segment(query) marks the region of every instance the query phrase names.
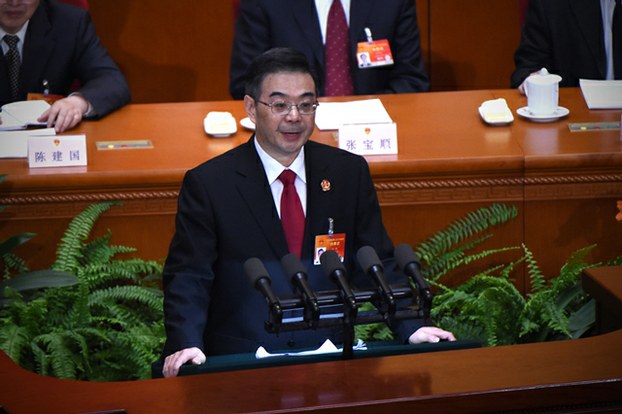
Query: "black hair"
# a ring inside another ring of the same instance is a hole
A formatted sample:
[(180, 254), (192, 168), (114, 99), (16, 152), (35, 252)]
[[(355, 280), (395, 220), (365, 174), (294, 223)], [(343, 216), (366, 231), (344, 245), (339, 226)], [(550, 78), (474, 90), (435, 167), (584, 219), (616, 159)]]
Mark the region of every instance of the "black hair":
[(297, 50), (290, 48), (273, 48), (257, 56), (251, 63), (247, 69), (245, 76), (246, 83), (245, 88), (245, 94), (250, 96), (257, 101), (261, 95), (263, 82), (267, 75), (284, 72), (289, 72), (309, 74), (312, 78), (314, 82), (316, 95), (318, 95), (318, 79), (315, 72), (309, 63), (305, 55)]

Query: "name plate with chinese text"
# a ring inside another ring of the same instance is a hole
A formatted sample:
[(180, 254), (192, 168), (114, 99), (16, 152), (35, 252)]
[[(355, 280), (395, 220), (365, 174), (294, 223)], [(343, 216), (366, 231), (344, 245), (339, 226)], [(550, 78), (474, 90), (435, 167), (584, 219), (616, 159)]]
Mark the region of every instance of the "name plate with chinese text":
[(30, 168), (48, 167), (87, 166), (86, 135), (74, 135), (66, 136), (32, 136), (28, 137), (28, 159)]
[(340, 126), (338, 140), (340, 148), (359, 155), (379, 155), (398, 154), (398, 148), (396, 122), (390, 123), (354, 124), (345, 124)]

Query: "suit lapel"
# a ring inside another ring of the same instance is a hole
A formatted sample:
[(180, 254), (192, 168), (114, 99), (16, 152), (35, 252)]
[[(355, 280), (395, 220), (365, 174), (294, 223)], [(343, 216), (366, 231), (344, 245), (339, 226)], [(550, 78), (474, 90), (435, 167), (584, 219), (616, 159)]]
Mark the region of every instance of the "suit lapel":
[(235, 182), (236, 189), (244, 200), (249, 213), (253, 216), (258, 226), (264, 234), (276, 257), (283, 257), (288, 251), (287, 244), (275, 206), (270, 187), (261, 160), (254, 149), (254, 136), (237, 152), (235, 161), (237, 174)]
[[(370, 14), (372, 6), (372, 0), (351, 0), (349, 27), (350, 40), (351, 56), (355, 56), (357, 51), (357, 43), (366, 39), (364, 30), (366, 25), (368, 15)], [(371, 35), (374, 36), (373, 30)]]
[[(596, 63), (601, 78), (606, 77), (606, 55), (603, 42), (603, 33), (602, 16), (600, 8), (600, 2), (597, 0), (568, 0), (569, 5), (580, 31), (588, 46)], [(592, 22), (597, 22), (596, 26)]]
[(27, 31), (22, 59), (22, 63), (20, 75), (22, 80), (23, 91), (26, 93), (42, 90), (42, 85), (37, 84), (41, 78), (44, 70), (53, 52), (56, 42), (47, 35), (51, 29), (51, 25), (44, 7), (44, 2), (37, 9), (32, 17)]
[(324, 191), (321, 184), (323, 180), (331, 181), (330, 171), (329, 169), (331, 160), (316, 156), (315, 151), (317, 144), (310, 141), (305, 147), (305, 159), (307, 179), (307, 212), (303, 251), (307, 253), (304, 258), (311, 260), (315, 241), (315, 236), (328, 233), (328, 219), (330, 215), (330, 207), (332, 204), (332, 191)]

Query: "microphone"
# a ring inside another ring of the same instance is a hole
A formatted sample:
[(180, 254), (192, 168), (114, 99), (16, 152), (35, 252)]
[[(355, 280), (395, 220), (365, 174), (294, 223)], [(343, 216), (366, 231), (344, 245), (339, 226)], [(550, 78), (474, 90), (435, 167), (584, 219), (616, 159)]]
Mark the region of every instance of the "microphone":
[(356, 309), (356, 300), (352, 291), (346, 279), (346, 270), (343, 264), (340, 260), (336, 252), (332, 250), (328, 250), (320, 256), (320, 263), (325, 274), (329, 276), (330, 279), (338, 285), (342, 293), (345, 304), (351, 311)]
[(309, 321), (310, 320), (314, 321), (314, 326), (319, 319), (320, 311), (317, 298), (314, 292), (310, 288), (307, 282), (307, 275), (304, 266), (295, 254), (290, 253), (281, 258), (281, 263), (286, 273), (291, 276), (292, 283), (302, 295), (305, 305), (305, 320)]
[(358, 250), (357, 255), (358, 261), (365, 273), (370, 274), (372, 278), (378, 287), (388, 307), (388, 313), (395, 313), (396, 304), (390, 287), (387, 283), (384, 276), (384, 269), (382, 263), (375, 250), (370, 246), (363, 246)]
[(251, 283), (257, 290), (261, 292), (264, 297), (267, 301), (272, 314), (275, 319), (277, 324), (281, 322), (282, 318), (282, 311), (280, 301), (274, 293), (271, 287), (271, 279), (265, 267), (260, 259), (256, 258), (249, 258), (243, 265), (245, 271)]
[(424, 301), (424, 309), (428, 312), (431, 305), (432, 297), (430, 286), (420, 273), (420, 263), (415, 253), (410, 245), (406, 244), (401, 244), (395, 248), (394, 255), (399, 267), (404, 270), (402, 271), (412, 278), (419, 291), (421, 299)]

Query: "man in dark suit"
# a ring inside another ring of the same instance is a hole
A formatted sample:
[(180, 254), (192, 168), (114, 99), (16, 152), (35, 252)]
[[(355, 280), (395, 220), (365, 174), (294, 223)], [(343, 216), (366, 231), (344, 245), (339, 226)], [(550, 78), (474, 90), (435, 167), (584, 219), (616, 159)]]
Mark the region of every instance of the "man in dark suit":
[[(411, 0), (382, 1), (378, 0), (350, 0), (349, 15), (349, 58), (355, 95), (420, 92), (429, 90), (429, 81), (423, 64), (415, 2)], [(236, 100), (244, 97), (244, 75), (246, 69), (254, 57), (271, 48), (278, 47), (291, 47), (304, 53), (319, 75), (318, 89), (321, 96), (325, 96), (325, 61), (323, 37), (326, 31), (325, 15), (319, 18), (317, 4), (324, 3), (329, 7), (331, 0), (241, 0), (240, 13), (236, 22), (230, 69), (230, 94)], [(365, 28), (369, 29), (374, 40), (387, 39), (390, 45), (394, 61), (393, 65), (364, 68), (358, 68), (356, 55), (358, 42), (367, 42)]]
[[(313, 261), (316, 248), (315, 236), (328, 234), (331, 225), (335, 235), (345, 234), (344, 265), (354, 284), (363, 285), (369, 280), (355, 264), (355, 254), (361, 246), (371, 245), (391, 270), (393, 247), (382, 222), (380, 209), (367, 164), (363, 158), (336, 148), (308, 140), (314, 129), (317, 85), (308, 61), (299, 51), (279, 48), (271, 50), (257, 57), (250, 66), (244, 105), (247, 113), (256, 126), (255, 133), (248, 142), (187, 172), (179, 196), (176, 228), (163, 273), (165, 324), (167, 336), (164, 352), (164, 376), (176, 376), (180, 366), (188, 362), (202, 364), (208, 355), (253, 352), (261, 345), (270, 351), (320, 346), (326, 338), (340, 344), (343, 335), (340, 328), (327, 328), (270, 334), (263, 328), (269, 312), (264, 299), (248, 280), (242, 267), (248, 258), (257, 257), (264, 263), (272, 279), (272, 289), (280, 298), (293, 293), (292, 283), (280, 265), (280, 259), (288, 253), (288, 243), (280, 218), (282, 212), (279, 203), (284, 188), (278, 178), (285, 169), (295, 172), (295, 184), (304, 212), (301, 260), (307, 271), (310, 288), (316, 291), (335, 290), (335, 286)], [(412, 343), (455, 339), (451, 333), (434, 327), (421, 327), (421, 321), (409, 321), (397, 327), (403, 339)]]
[(579, 79), (613, 79), (612, 33), (611, 24), (614, 5), (616, 0), (530, 0), (525, 20), (520, 44), (515, 54), (515, 70), (511, 77), (511, 87), (520, 87), (529, 75), (543, 68), (562, 77), (560, 87), (575, 87), (579, 85)]
[[(52, 104), (51, 108), (43, 114), (39, 120), (55, 127), (58, 132), (74, 127), (85, 117), (94, 118), (102, 117), (130, 101), (130, 93), (126, 79), (100, 42), (87, 11), (76, 7), (47, 0), (0, 1), (0, 36), (3, 52), (0, 67), (0, 104), (27, 99), (27, 93), (45, 93), (65, 96)], [(14, 96), (12, 96), (9, 77), (9, 47), (5, 35), (18, 35), (19, 82)], [(74, 93), (69, 89), (79, 81), (79, 88)]]

